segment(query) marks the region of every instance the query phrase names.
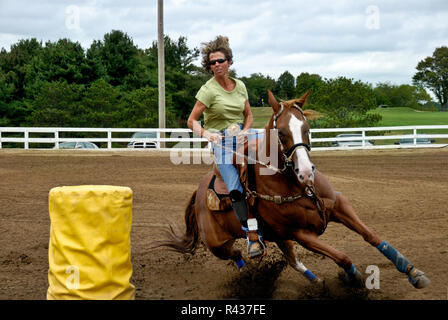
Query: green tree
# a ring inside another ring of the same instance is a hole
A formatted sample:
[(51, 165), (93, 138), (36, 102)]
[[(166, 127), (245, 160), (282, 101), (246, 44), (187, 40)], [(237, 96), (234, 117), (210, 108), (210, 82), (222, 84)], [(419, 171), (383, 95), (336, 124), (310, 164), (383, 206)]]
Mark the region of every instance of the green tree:
[(431, 102), (431, 98), (424, 88), (419, 86), (409, 85), (405, 84), (399, 85), (393, 85), (389, 83), (378, 83), (376, 87), (373, 89), (378, 105), (386, 105), (390, 107), (407, 107), (416, 109), (420, 109), (422, 105), (427, 105)]
[(321, 127), (346, 127), (369, 126), (373, 126), (382, 119), (380, 115), (368, 113), (368, 111), (376, 108), (376, 99), (371, 85), (358, 80), (350, 79), (343, 77), (339, 77), (334, 79), (325, 79), (314, 94), (313, 103), (308, 106), (325, 114), (324, 118), (312, 121), (314, 126)]
[[(187, 38), (181, 37), (175, 41), (166, 36), (164, 38), (165, 64), (165, 89), (167, 100), (171, 99), (173, 106), (173, 111), (181, 126), (186, 126), (186, 120), (195, 102), (195, 96), (200, 87), (210, 76), (206, 74), (199, 68), (193, 64), (199, 55), (199, 51), (197, 48), (189, 49), (187, 45)], [(148, 66), (152, 67), (154, 80), (152, 82), (156, 88), (157, 86), (158, 65), (157, 62), (158, 57), (157, 42), (154, 41), (151, 47), (145, 51), (149, 59)]]
[(52, 82), (65, 81), (70, 84), (72, 83), (81, 84), (87, 83), (84, 77), (85, 70), (87, 66), (85, 58), (84, 50), (79, 42), (73, 42), (68, 39), (61, 39), (56, 42), (48, 41), (42, 49), (34, 56), (30, 60), (25, 69), (24, 90), (24, 95), (23, 97), (31, 101), (38, 95), (44, 82)]
[(81, 103), (84, 87), (85, 86), (72, 83), (71, 85), (65, 81), (57, 81), (53, 82), (43, 82), (39, 93), (31, 105), (29, 114), (26, 118), (26, 125), (31, 126), (60, 127), (82, 126), (86, 112)]
[(31, 108), (21, 100), (16, 100), (6, 103), (0, 100), (0, 121), (2, 124), (1, 126), (13, 126), (17, 127), (22, 126), (26, 123), (25, 120), (27, 116), (31, 113)]
[[(138, 89), (126, 93), (123, 98), (121, 103), (122, 105), (120, 116), (120, 126), (125, 127), (158, 127), (158, 90), (155, 88), (146, 87)], [(174, 128), (177, 124), (175, 114), (172, 109), (172, 103), (169, 96), (167, 101), (166, 120), (167, 127), (173, 126)]]
[(279, 77), (276, 83), (276, 86), (274, 92), (276, 95), (285, 100), (287, 100), (291, 99), (295, 97), (295, 80), (293, 75), (287, 71), (284, 71)]
[(157, 62), (154, 63), (148, 55), (144, 51), (139, 49), (136, 56), (137, 62), (136, 67), (134, 72), (126, 77), (124, 88), (127, 90), (132, 90), (149, 86), (157, 89), (158, 85)]
[(377, 107), (374, 93), (371, 85), (370, 85), (358, 80), (350, 79), (343, 77), (339, 77), (334, 79), (326, 79), (318, 89), (315, 94), (313, 105), (317, 105), (321, 110), (326, 111), (338, 110), (343, 108), (360, 112), (364, 112)]
[(0, 101), (7, 102), (13, 100), (15, 88), (14, 84), (10, 81), (8, 81), (8, 77), (5, 73), (0, 73)]
[(426, 58), (418, 63), (417, 68), (417, 73), (414, 75), (413, 80), (415, 84), (426, 87), (433, 92), (444, 109), (448, 111), (448, 47), (444, 46), (435, 49), (432, 56)]
[(260, 73), (255, 73), (250, 75), (250, 77), (242, 77), (241, 80), (245, 83), (249, 98), (250, 105), (253, 107), (261, 107), (268, 103), (268, 99), (267, 89), (273, 90), (276, 84), (275, 80), (269, 77), (270, 76), (265, 76)]
[(107, 80), (105, 81), (110, 81), (110, 78), (108, 76), (105, 62), (103, 59), (103, 52), (104, 46), (102, 42), (98, 40), (94, 40), (90, 47), (86, 50), (86, 76), (85, 74), (86, 79), (89, 83), (101, 78)]
[(399, 86), (395, 87), (394, 93), (391, 101), (393, 106), (398, 106), (412, 108), (418, 108), (420, 104), (428, 103), (431, 99), (430, 97), (422, 87), (413, 86), (411, 85), (404, 84)]
[(41, 55), (43, 50), (42, 43), (37, 41), (34, 37), (33, 39), (20, 40), (15, 44), (12, 45), (9, 52), (2, 48), (0, 56), (0, 72), (1, 76), (0, 83), (3, 82), (3, 86), (0, 90), (7, 90), (9, 94), (0, 98), (7, 99), (6, 102), (23, 98), (25, 95), (25, 90), (30, 84), (27, 80), (27, 76), (30, 70), (32, 61)]
[(86, 67), (86, 64), (84, 50), (79, 42), (73, 42), (68, 39), (61, 39), (54, 43), (52, 42), (47, 42), (42, 52), (40, 63), (37, 66), (37, 71), (42, 75), (44, 80), (50, 82), (64, 80), (68, 83), (77, 83), (79, 84), (84, 83), (83, 72)]
[(314, 98), (314, 93), (317, 92), (318, 88), (322, 85), (323, 81), (320, 75), (316, 74), (311, 74), (304, 72), (306, 73), (301, 73), (296, 79), (295, 96), (299, 97), (303, 94), (308, 90), (310, 89), (311, 93), (308, 99), (308, 103), (312, 103)]
[(120, 112), (120, 103), (121, 93), (119, 88), (115, 87), (108, 83), (103, 79), (99, 79), (91, 84), (84, 92), (80, 103), (86, 111), (82, 118), (82, 126), (89, 127), (115, 127), (119, 126)]
[(392, 107), (391, 96), (392, 98), (393, 94), (394, 87), (391, 83), (387, 82), (383, 82), (385, 83), (377, 83), (377, 84), (373, 90), (376, 98), (377, 104), (378, 105)]
[(138, 63), (137, 56), (138, 49), (134, 44), (132, 39), (127, 34), (117, 30), (113, 30), (109, 33), (105, 34), (103, 41), (94, 41), (86, 54), (88, 67), (91, 74), (91, 80), (95, 80), (99, 78), (103, 78), (111, 84), (115, 86), (124, 84), (128, 76), (132, 75), (135, 71)]

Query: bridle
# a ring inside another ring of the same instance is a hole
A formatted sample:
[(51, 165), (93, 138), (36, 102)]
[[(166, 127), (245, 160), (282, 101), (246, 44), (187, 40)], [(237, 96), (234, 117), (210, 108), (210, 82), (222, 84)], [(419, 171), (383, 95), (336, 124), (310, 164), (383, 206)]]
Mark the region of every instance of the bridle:
[[(292, 159), (296, 151), (300, 148), (304, 148), (311, 152), (311, 145), (304, 143), (297, 143), (292, 146), (285, 151), (285, 148), (278, 134), (277, 133), (278, 143), (280, 147), (280, 150), (284, 159), (284, 165), (283, 169), (280, 169), (280, 173), (284, 171), (289, 167), (293, 168), (294, 164)], [(273, 129), (277, 131), (277, 120), (285, 109), (283, 103), (280, 103), (281, 108), (277, 113), (273, 115)], [(294, 103), (293, 106), (294, 107), (301, 112), (302, 116), (305, 117), (303, 110), (298, 105)]]

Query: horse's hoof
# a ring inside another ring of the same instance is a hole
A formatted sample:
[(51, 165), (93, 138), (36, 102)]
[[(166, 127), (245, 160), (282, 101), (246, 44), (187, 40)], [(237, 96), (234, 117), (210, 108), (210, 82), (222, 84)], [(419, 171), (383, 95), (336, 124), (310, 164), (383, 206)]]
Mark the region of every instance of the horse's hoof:
[(312, 282), (316, 287), (317, 288), (323, 292), (328, 292), (328, 288), (324, 280), (319, 279), (321, 278), (315, 278), (317, 279)]
[(409, 281), (415, 288), (420, 289), (427, 287), (430, 283), (431, 281), (426, 277), (422, 271), (417, 269), (418, 268), (413, 267), (408, 273), (408, 279)]
[(353, 275), (349, 274), (344, 271), (340, 271), (338, 274), (340, 280), (342, 280), (345, 284), (356, 288), (360, 288), (364, 286), (364, 283), (362, 275), (357, 269), (356, 271)]

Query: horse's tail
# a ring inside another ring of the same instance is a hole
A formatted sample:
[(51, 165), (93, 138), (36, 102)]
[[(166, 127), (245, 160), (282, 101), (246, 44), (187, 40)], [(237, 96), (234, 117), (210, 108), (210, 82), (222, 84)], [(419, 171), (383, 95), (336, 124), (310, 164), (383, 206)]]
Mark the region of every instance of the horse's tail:
[(168, 239), (157, 243), (156, 247), (164, 246), (169, 248), (177, 252), (194, 254), (199, 242), (199, 231), (195, 211), (195, 201), (197, 190), (195, 190), (186, 206), (185, 213), (185, 218), (186, 230), (183, 235), (178, 235), (175, 230), (172, 224), (169, 224), (168, 229), (166, 232)]

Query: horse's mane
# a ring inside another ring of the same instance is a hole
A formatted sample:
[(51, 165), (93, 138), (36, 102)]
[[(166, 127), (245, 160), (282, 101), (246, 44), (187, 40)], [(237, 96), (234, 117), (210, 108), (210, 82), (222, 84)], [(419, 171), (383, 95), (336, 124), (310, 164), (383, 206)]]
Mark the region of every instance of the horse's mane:
[(308, 110), (304, 110), (304, 114), (305, 116), (308, 120), (312, 120), (320, 118), (324, 116), (323, 114), (317, 111), (310, 109), (306, 109)]

